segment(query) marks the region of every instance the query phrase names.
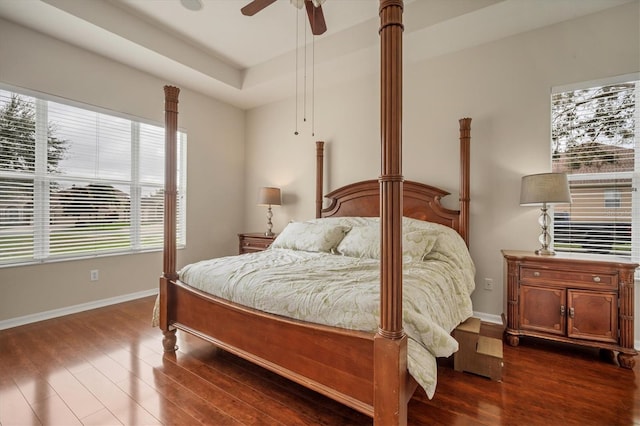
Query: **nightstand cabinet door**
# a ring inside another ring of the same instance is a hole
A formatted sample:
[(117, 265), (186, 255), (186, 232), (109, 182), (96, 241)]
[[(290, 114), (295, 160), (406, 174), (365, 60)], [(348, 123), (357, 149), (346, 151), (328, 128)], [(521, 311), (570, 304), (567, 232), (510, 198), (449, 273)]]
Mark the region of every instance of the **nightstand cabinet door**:
[(539, 287), (537, 286), (522, 285), (520, 288), (520, 325), (522, 329), (560, 335), (565, 335), (565, 328), (566, 294), (565, 289)]
[(617, 342), (617, 332), (618, 328), (617, 295), (613, 292), (596, 292), (571, 289), (568, 290), (567, 331), (568, 337), (574, 338), (594, 340), (615, 343)]

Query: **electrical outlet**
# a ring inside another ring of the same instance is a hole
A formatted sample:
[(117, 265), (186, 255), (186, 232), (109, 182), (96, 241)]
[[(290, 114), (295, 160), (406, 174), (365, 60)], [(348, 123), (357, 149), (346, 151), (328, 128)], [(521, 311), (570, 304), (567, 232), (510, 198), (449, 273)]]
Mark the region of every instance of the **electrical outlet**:
[(99, 279), (99, 271), (97, 270), (91, 270), (90, 273), (90, 280), (93, 281), (98, 281)]
[(493, 289), (493, 279), (491, 278), (485, 278), (484, 287), (484, 289), (488, 291), (492, 291)]

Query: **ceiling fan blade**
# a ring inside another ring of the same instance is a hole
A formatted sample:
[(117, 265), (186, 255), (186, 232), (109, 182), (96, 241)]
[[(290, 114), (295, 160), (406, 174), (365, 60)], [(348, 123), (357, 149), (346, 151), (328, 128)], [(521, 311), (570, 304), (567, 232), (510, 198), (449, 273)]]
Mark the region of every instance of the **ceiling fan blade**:
[(277, 0), (254, 0), (242, 8), (241, 9), (241, 13), (246, 16), (252, 16), (276, 1)]
[(305, 4), (312, 32), (312, 34), (316, 35), (320, 35), (324, 33), (327, 29), (321, 5), (315, 7), (312, 0), (305, 0)]

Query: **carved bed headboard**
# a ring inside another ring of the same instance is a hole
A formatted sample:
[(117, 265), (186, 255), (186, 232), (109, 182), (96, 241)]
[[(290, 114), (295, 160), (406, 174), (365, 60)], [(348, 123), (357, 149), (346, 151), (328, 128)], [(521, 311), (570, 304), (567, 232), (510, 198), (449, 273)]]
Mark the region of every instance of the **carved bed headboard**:
[[(438, 223), (455, 229), (462, 237), (468, 246), (469, 220), (470, 157), (470, 128), (471, 118), (459, 119), (460, 129), (460, 210), (452, 210), (444, 207), (441, 203), (441, 199), (450, 194), (447, 191), (428, 185), (412, 181), (403, 181), (403, 216)], [(323, 196), (323, 156), (324, 142), (318, 141), (316, 152), (316, 217), (347, 216), (380, 217), (380, 182), (376, 180), (369, 180), (353, 183), (337, 189)], [(330, 200), (330, 205), (322, 209), (322, 201), (324, 197)]]
[[(441, 198), (450, 194), (445, 191), (428, 185), (412, 181), (403, 181), (403, 216), (443, 224), (459, 231), (460, 211), (447, 209), (440, 202)], [(340, 188), (325, 195), (330, 201), (330, 205), (321, 211), (321, 217), (345, 216), (380, 217), (380, 183), (376, 180), (369, 180), (354, 183)]]

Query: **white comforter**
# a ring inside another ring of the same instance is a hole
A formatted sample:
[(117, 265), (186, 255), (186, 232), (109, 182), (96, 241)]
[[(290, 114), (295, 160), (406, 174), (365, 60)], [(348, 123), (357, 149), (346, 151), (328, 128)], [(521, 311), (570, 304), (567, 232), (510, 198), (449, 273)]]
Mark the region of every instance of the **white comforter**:
[[(181, 280), (191, 286), (227, 300), (267, 312), (310, 322), (350, 329), (375, 332), (379, 324), (379, 259), (359, 258), (322, 252), (313, 252), (280, 248), (272, 248), (262, 252), (207, 260), (186, 266), (179, 273)], [(437, 235), (436, 242), (424, 259), (404, 261), (403, 290), (403, 315), (404, 329), (408, 337), (408, 370), (431, 398), (434, 394), (437, 376), (436, 357), (448, 357), (457, 350), (458, 344), (449, 334), (458, 324), (472, 315), (471, 293), (474, 288), (474, 267), (463, 241), (455, 232), (441, 225), (405, 219), (405, 229), (426, 228)], [(357, 220), (368, 224), (378, 219), (334, 219), (350, 226)]]

